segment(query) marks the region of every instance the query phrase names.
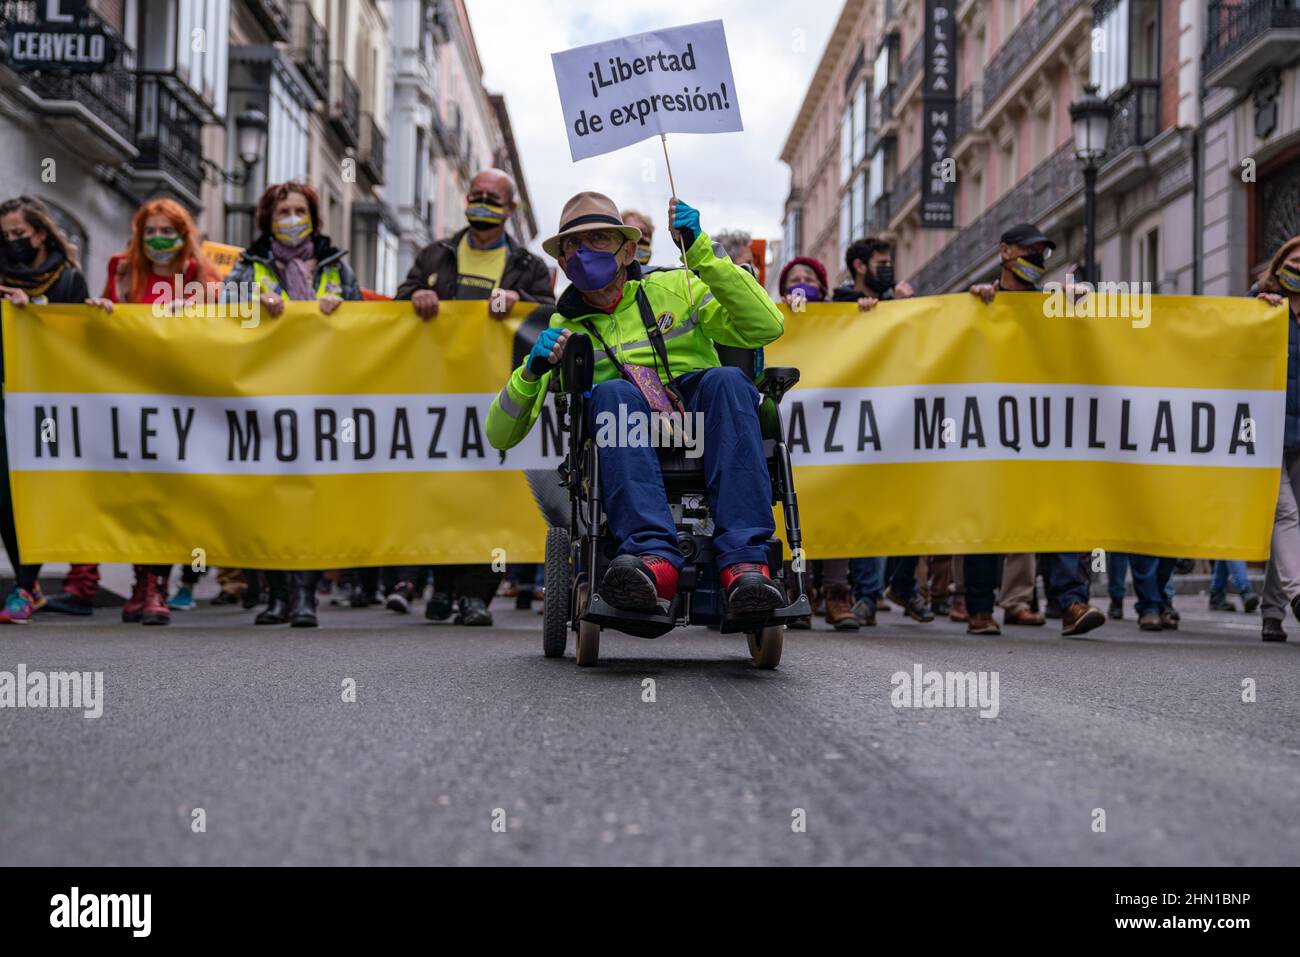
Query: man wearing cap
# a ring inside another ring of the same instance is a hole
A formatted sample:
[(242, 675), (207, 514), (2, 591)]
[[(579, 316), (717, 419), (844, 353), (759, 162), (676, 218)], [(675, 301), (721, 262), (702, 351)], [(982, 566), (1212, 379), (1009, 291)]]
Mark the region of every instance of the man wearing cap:
[[(999, 249), (1000, 273), (993, 283), (972, 285), (970, 292), (990, 304), (999, 292), (1042, 292), (1041, 281), (1046, 272), (1046, 260), (1056, 246), (1034, 224), (1017, 224), (1002, 234)], [(1049, 553), (1043, 555), (1043, 574), (1049, 602), (1055, 602), (1061, 610), (1063, 636), (1076, 637), (1105, 624), (1105, 615), (1088, 602), (1090, 579), (1084, 553)], [(993, 595), (997, 570), (997, 555), (966, 555), (964, 562), (966, 602), (969, 615), (968, 632), (975, 634), (998, 634), (1000, 630), (993, 616)], [(1018, 609), (1004, 608), (1004, 618), (1008, 624), (1041, 624), (1042, 620), (1025, 606), (1022, 610), (1038, 620), (1022, 620)], [(1024, 589), (1004, 580), (1003, 593)], [(1032, 570), (1027, 593), (1032, 594)]]
[[(720, 366), (715, 344), (752, 350), (772, 342), (784, 332), (781, 313), (752, 275), (715, 251), (695, 209), (673, 198), (668, 209), (670, 228), (685, 250), (686, 269), (659, 270), (643, 275), (635, 259), (639, 230), (624, 223), (614, 202), (600, 193), (580, 192), (563, 209), (558, 232), (542, 244), (573, 283), (562, 295), (549, 327), (491, 405), (486, 428), (490, 443), (499, 450), (515, 446), (528, 433), (542, 409), (551, 372), (536, 376), (528, 366), (537, 356), (557, 364), (571, 332), (589, 334), (596, 354), (588, 413), (591, 422), (649, 418), (652, 409), (672, 408), (703, 419), (702, 455), (723, 587), (730, 615), (760, 613), (785, 604), (767, 568), (765, 542), (774, 534), (771, 491), (758, 417), (760, 397), (752, 381), (738, 368)], [(655, 449), (630, 440), (597, 443), (605, 512), (617, 552), (599, 586), (600, 595), (615, 608), (645, 613), (666, 612), (676, 592), (682, 559)]]

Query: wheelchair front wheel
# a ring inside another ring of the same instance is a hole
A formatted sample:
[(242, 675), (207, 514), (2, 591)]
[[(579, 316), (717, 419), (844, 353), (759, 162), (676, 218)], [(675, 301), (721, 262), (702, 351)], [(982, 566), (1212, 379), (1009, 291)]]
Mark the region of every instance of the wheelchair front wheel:
[(545, 560), (545, 602), (543, 622), (543, 652), (545, 657), (558, 658), (564, 655), (567, 645), (571, 589), (571, 560), (570, 537), (568, 529), (561, 527), (552, 527), (547, 530)]
[(748, 632), (746, 636), (753, 665), (759, 669), (770, 670), (778, 667), (782, 655), (785, 629), (783, 625), (775, 625), (753, 632)]
[(600, 626), (592, 622), (582, 621), (579, 625), (576, 647), (576, 662), (581, 667), (591, 667), (597, 664), (599, 653), (600, 634), (601, 630)]

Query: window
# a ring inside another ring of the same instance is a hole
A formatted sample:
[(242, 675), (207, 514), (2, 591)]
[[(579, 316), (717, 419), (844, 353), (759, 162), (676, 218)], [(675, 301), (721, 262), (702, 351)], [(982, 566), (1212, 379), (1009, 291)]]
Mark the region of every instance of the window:
[(865, 82), (857, 85), (857, 89), (854, 97), (852, 113), (853, 117), (853, 131), (854, 135), (852, 160), (855, 168), (866, 156), (869, 102), (869, 88)]
[(852, 201), (852, 191), (851, 189), (844, 194), (841, 205), (839, 221), (839, 255), (842, 259), (852, 238), (851, 227)]
[(998, 155), (999, 173), (998, 189), (1000, 194), (1009, 191), (1015, 184), (1015, 155), (1014, 142), (999, 149)]
[(869, 178), (869, 171), (864, 169), (858, 178), (853, 194), (854, 198), (853, 233), (855, 237), (861, 237), (867, 235), (867, 202)]
[[(305, 178), (307, 173), (308, 133), (309, 120), (307, 110), (285, 85), (278, 73), (271, 74), (270, 105), (268, 120), (266, 182), (273, 183)], [(238, 140), (232, 125), (228, 132), (228, 140)]]
[(1160, 255), (1159, 228), (1153, 228), (1144, 235), (1141, 243), (1139, 271), (1139, 281), (1151, 284), (1151, 292), (1156, 293), (1160, 292)]
[(852, 109), (846, 109), (841, 122), (840, 147), (841, 168), (840, 172), (839, 183), (844, 184), (848, 182), (853, 166), (853, 118)]
[(786, 217), (783, 233), (783, 254), (787, 260), (801, 255), (801, 210), (798, 206), (789, 210)]
[(868, 188), (868, 203), (873, 205), (883, 194), (885, 188), (886, 160), (884, 147), (877, 149), (873, 155), (869, 169)]

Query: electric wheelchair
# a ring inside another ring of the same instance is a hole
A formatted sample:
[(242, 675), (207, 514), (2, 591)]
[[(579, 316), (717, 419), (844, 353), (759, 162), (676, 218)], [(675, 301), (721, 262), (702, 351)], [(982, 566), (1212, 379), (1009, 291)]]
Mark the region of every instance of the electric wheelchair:
[[(667, 614), (646, 614), (617, 609), (603, 600), (597, 589), (610, 560), (612, 546), (602, 508), (601, 477), (595, 439), (587, 423), (586, 402), (592, 390), (594, 355), (590, 338), (578, 332), (569, 337), (561, 362), (552, 367), (551, 389), (561, 432), (567, 436), (563, 461), (559, 467), (559, 486), (568, 492), (568, 526), (553, 520), (546, 539), (543, 651), (546, 657), (563, 657), (570, 629), (575, 632), (577, 665), (589, 668), (598, 662), (601, 630), (611, 629), (644, 638), (656, 639), (678, 626), (697, 624), (718, 628), (723, 633), (745, 632), (753, 665), (762, 669), (776, 669), (782, 654), (786, 622), (811, 615), (801, 560), (787, 573), (781, 541), (774, 538), (767, 542), (767, 563), (774, 581), (784, 594), (798, 596), (788, 605), (758, 616), (729, 616), (718, 577), (702, 460), (688, 458), (681, 447), (657, 448), (669, 505), (678, 529), (678, 543), (684, 558), (676, 596)], [(761, 351), (717, 346), (722, 364), (741, 366), (754, 379), (762, 399), (759, 415), (774, 504), (781, 504), (790, 553), (801, 557), (801, 532), (790, 458), (784, 441), (779, 408), (782, 397), (800, 379), (798, 369), (773, 367), (759, 370)]]

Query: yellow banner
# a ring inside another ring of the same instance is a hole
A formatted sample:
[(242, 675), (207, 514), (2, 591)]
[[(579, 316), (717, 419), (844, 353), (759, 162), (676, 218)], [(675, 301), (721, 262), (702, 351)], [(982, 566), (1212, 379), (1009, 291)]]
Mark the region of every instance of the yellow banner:
[[(540, 560), (545, 526), (528, 484), (550, 483), (563, 446), (550, 408), (524, 443), (504, 454), (490, 448), (484, 430), (487, 410), (512, 366), (512, 342), (526, 309), (501, 322), (488, 318), (484, 303), (444, 303), (437, 318), (422, 324), (406, 303), (348, 303), (327, 317), (312, 304), (290, 304), (279, 320), (208, 310), (196, 316), (161, 316), (148, 306), (118, 306), (111, 315), (79, 306), (4, 307), (5, 419), (20, 547), (24, 561), (189, 562), (272, 568)], [(803, 378), (781, 406), (810, 557), (1109, 549), (1167, 555), (1257, 559), (1266, 557), (1281, 460), (1286, 364), (1285, 311), (1244, 299), (1151, 297), (1142, 316), (1060, 315), (1042, 295), (1002, 295), (990, 306), (964, 294), (887, 303), (864, 315), (852, 305), (811, 305), (786, 316), (786, 335), (767, 349), (766, 364), (798, 366)]]

